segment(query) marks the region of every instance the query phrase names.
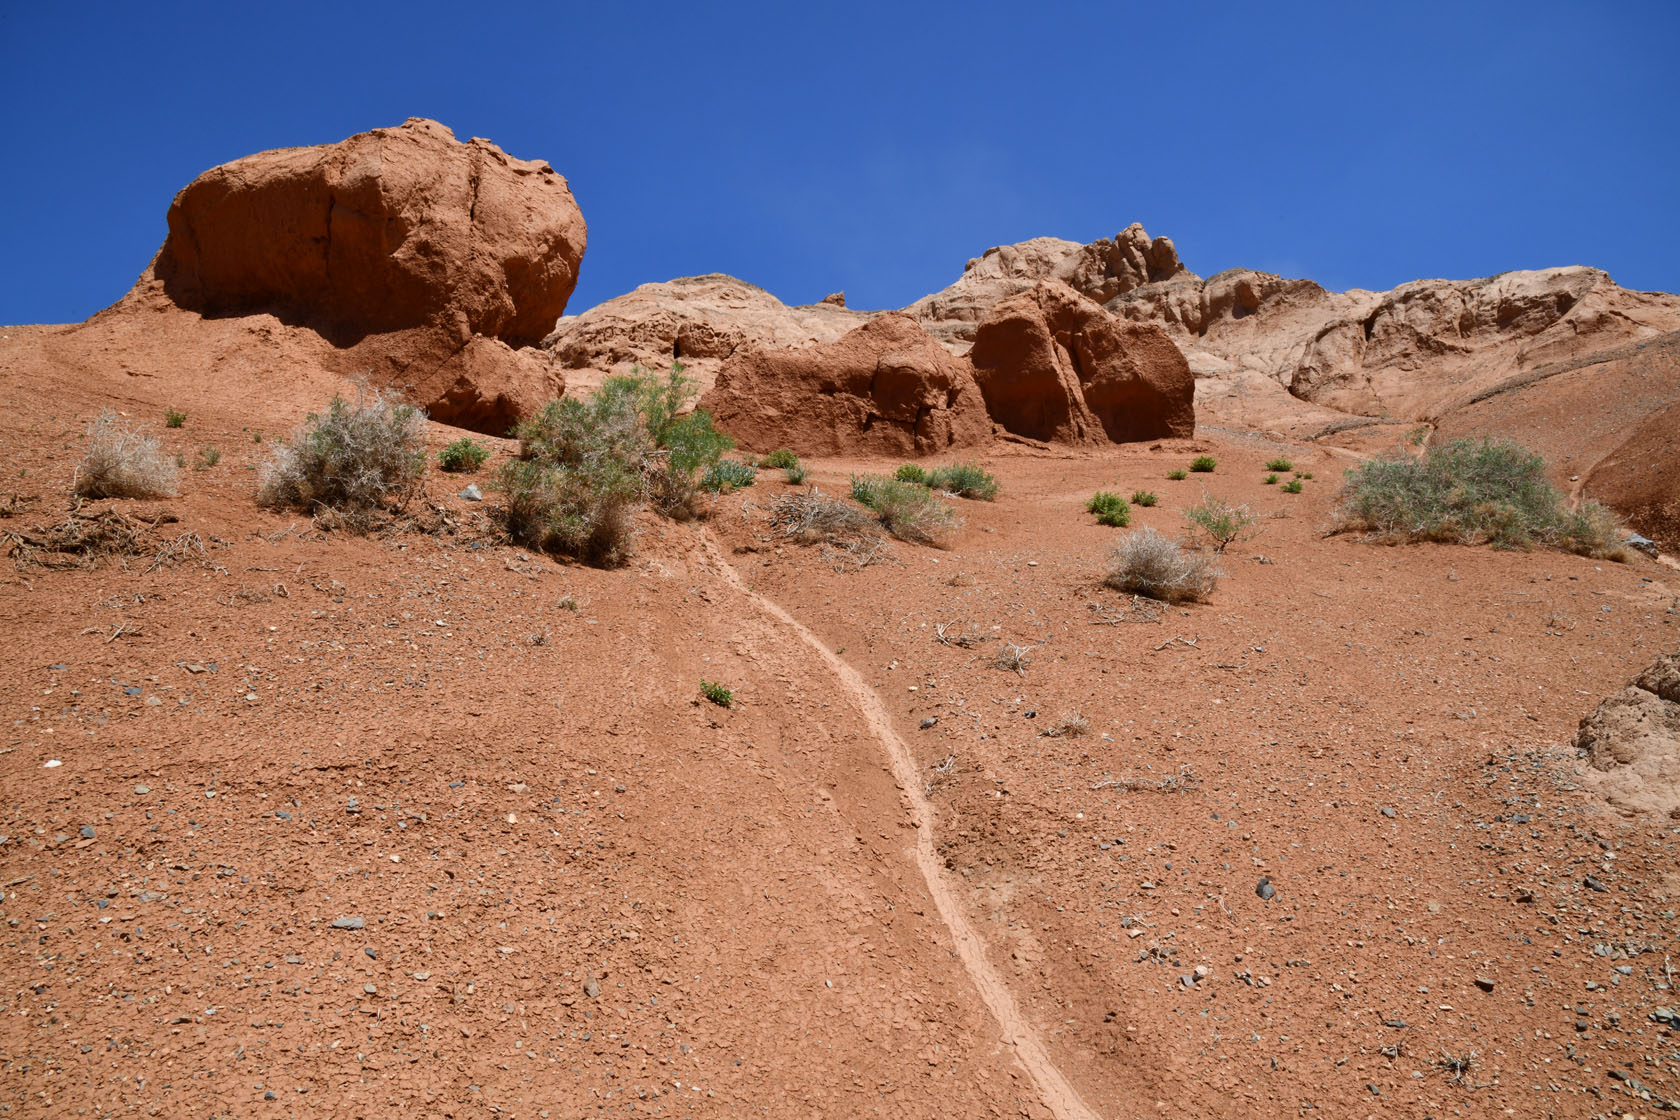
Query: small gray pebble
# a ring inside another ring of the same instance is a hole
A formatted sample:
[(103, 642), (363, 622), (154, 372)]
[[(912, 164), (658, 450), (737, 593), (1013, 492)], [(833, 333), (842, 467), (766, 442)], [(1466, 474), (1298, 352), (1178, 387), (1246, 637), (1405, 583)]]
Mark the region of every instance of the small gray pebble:
[(1483, 977), (1476, 977), (1473, 982), (1477, 988), (1484, 992), (1491, 993), (1495, 987), (1495, 983), (1492, 979)]
[(365, 924), (363, 917), (342, 917), (335, 919), (331, 922), (331, 928), (345, 930), (362, 930)]
[(364, 947), (364, 953), (368, 958), (377, 960), (378, 956), (377, 951), (372, 948)]
[(1593, 876), (1589, 875), (1583, 879), (1583, 885), (1587, 888), (1596, 892), (1606, 892), (1608, 889), (1605, 884)]
[(937, 725), (938, 721), (937, 717), (928, 716), (923, 718), (920, 722), (920, 729), (925, 730), (929, 729)]
[(1382, 807), (1380, 811), (1385, 818), (1393, 819), (1397, 815), (1394, 809), (1390, 807)]
[(483, 500), (483, 494), (479, 487), (475, 484), (470, 484), (459, 492), (458, 497), (470, 502), (477, 502)]
[(365, 994), (372, 995), (377, 993), (377, 987), (373, 984), (365, 984), (363, 988)]
[(292, 816), (289, 812), (276, 810), (274, 815), (277, 819), (288, 820), (292, 819)]
[(1273, 898), (1275, 894), (1275, 890), (1269, 878), (1262, 877), (1257, 884), (1256, 891), (1257, 896), (1263, 900), (1269, 900)]
[(92, 839), (96, 836), (95, 829), (90, 825), (84, 825), (79, 830), (81, 837), (88, 839)]
[(1384, 1021), (1384, 1026), (1394, 1029), (1403, 1029), (1407, 1027), (1406, 1021), (1398, 1018), (1388, 1019)]

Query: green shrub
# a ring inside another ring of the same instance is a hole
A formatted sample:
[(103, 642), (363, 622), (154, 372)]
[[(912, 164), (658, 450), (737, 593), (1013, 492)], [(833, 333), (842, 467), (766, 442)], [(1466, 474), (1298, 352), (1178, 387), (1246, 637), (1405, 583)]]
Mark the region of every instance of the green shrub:
[(1221, 498), (1210, 496), (1204, 490), (1202, 502), (1185, 510), (1184, 514), (1193, 534), (1205, 537), (1216, 553), (1221, 553), (1234, 542), (1251, 538), (1256, 532), (1256, 516), (1247, 504), (1234, 505)]
[(421, 487), (426, 465), (424, 412), (376, 390), (370, 395), (365, 385), (359, 388), (355, 405), (335, 395), (324, 415), (311, 413), (287, 443), (276, 446), (259, 472), (257, 499), (261, 505), (336, 513), (351, 529), (367, 528), (374, 511), (384, 506), (402, 507)]
[(894, 477), (899, 481), (916, 484), (927, 484), (929, 477), (928, 473), (922, 466), (915, 464), (904, 464), (897, 468)]
[(106, 412), (87, 426), (84, 456), (76, 472), (73, 488), (77, 495), (92, 498), (145, 498), (170, 496), (176, 492), (179, 463), (172, 466), (158, 437), (149, 436), (121, 421), (114, 413)]
[(187, 413), (182, 411), (171, 408), (167, 410), (165, 415), (166, 427), (173, 429), (178, 429), (183, 427), (187, 418)]
[(1293, 470), (1294, 466), (1291, 460), (1285, 457), (1279, 457), (1269, 460), (1265, 465), (1265, 470), (1272, 472), (1289, 472)]
[(1185, 470), (1181, 469), (1168, 470), (1166, 477), (1170, 480), (1177, 481), (1181, 481), (1187, 478), (1187, 474)]
[(198, 469), (203, 470), (210, 469), (218, 463), (221, 457), (221, 452), (213, 446), (201, 450), (198, 457)]
[(1300, 478), (1290, 480), (1282, 486), (1284, 492), (1295, 494), (1301, 493), (1303, 489), (1303, 484)]
[(1130, 534), (1116, 546), (1105, 583), (1118, 590), (1169, 602), (1203, 600), (1214, 589), (1221, 574), (1209, 557), (1185, 549), (1150, 528), (1144, 528)]
[(999, 485), (995, 477), (976, 463), (957, 463), (938, 468), (928, 474), (927, 483), (929, 488), (946, 492), (968, 499), (989, 501), (994, 500), (999, 490)]
[(1129, 525), (1131, 512), (1129, 503), (1118, 494), (1099, 490), (1085, 505), (1086, 510), (1095, 515), (1099, 523), (1107, 526), (1122, 527)]
[(778, 449), (763, 457), (758, 463), (759, 467), (769, 469), (785, 469), (797, 465), (799, 461), (796, 453), (789, 449)]
[(1314, 476), (1312, 472), (1298, 472), (1296, 477), (1303, 479), (1312, 480)]
[(1193, 458), (1190, 465), (1190, 471), (1197, 473), (1210, 473), (1216, 471), (1217, 461), (1214, 457), (1204, 455)]
[(449, 472), (472, 472), (479, 469), (491, 454), (491, 450), (481, 442), (470, 438), (461, 438), (450, 443), (439, 452), (438, 461), (440, 468)]
[(1559, 493), (1546, 478), (1543, 459), (1509, 440), (1457, 440), (1429, 447), (1420, 458), (1372, 459), (1347, 472), (1338, 510), (1342, 528), (1363, 530), (1388, 539), (1418, 539), (1525, 549), (1541, 545), (1614, 560), (1621, 551), (1612, 515), (1596, 503), (1584, 503), (1580, 510), (1567, 510)]
[(733, 691), (723, 685), (701, 678), (700, 683), (700, 692), (705, 699), (716, 705), (727, 708), (732, 707), (733, 699)]
[(853, 476), (852, 495), (856, 501), (874, 511), (884, 527), (894, 536), (907, 541), (942, 546), (961, 525), (961, 521), (949, 504), (926, 487), (878, 476)]
[(805, 465), (797, 462), (784, 467), (784, 475), (787, 483), (793, 485), (802, 485), (806, 480), (808, 472)]
[(1262, 481), (1266, 485), (1276, 485), (1279, 481), (1279, 477), (1276, 473), (1266, 474)]
[(754, 485), (758, 468), (752, 463), (743, 460), (729, 459), (721, 459), (710, 467), (702, 478), (700, 484), (701, 488), (711, 492), (721, 493)]
[(504, 495), (503, 517), (510, 535), (517, 541), (534, 549), (561, 552), (600, 566), (616, 566), (629, 558), (633, 541), (632, 520), (644, 497), (644, 481), (618, 460), (602, 456), (574, 466), (555, 465), (535, 459), (510, 460), (502, 465), (493, 487)]
[(1154, 507), (1158, 502), (1158, 495), (1151, 491), (1143, 490), (1137, 490), (1132, 493), (1130, 500), (1133, 504), (1143, 507)]

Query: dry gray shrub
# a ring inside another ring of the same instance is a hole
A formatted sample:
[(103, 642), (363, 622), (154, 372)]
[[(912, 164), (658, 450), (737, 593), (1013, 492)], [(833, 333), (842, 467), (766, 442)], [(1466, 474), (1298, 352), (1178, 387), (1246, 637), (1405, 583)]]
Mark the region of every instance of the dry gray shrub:
[(276, 447), (260, 470), (257, 499), (263, 506), (301, 509), (312, 513), (329, 512), (351, 528), (366, 528), (374, 511), (383, 506), (403, 507), (420, 488), (426, 465), (426, 416), (422, 410), (359, 384), (355, 404), (335, 396), (324, 415), (312, 413), (287, 442)]
[(176, 467), (156, 437), (146, 435), (108, 411), (88, 425), (84, 457), (75, 477), (74, 493), (91, 498), (138, 498), (171, 496), (176, 492), (178, 476)]
[(1221, 573), (1208, 556), (1187, 550), (1148, 527), (1130, 534), (1116, 546), (1105, 582), (1111, 588), (1169, 602), (1204, 600), (1216, 586)]
[(822, 544), (824, 561), (839, 570), (862, 568), (888, 555), (879, 520), (868, 511), (851, 502), (823, 494), (813, 486), (808, 490), (780, 495), (771, 503), (770, 516), (778, 537), (802, 544)]

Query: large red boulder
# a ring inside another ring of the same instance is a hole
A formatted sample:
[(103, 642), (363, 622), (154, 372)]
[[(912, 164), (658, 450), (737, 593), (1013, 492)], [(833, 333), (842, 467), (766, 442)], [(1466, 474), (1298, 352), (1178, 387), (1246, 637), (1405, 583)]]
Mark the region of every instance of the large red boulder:
[[(168, 212), (169, 235), (153, 263), (151, 275), (173, 303), (213, 318), (263, 312), (314, 329), (384, 383), (407, 389), (438, 419), (502, 434), (520, 412), (560, 390), (544, 359), (514, 351), (537, 344), (552, 328), (575, 288), (587, 227), (564, 178), (545, 162), (514, 159), (485, 139), (461, 143), (438, 122), (413, 118), (401, 126), (362, 133), (337, 144), (262, 152), (206, 171), (179, 193)], [(460, 379), (481, 374), (494, 383), (483, 391)]]
[(1059, 281), (1047, 281), (997, 304), (977, 329), (970, 358), (991, 419), (1011, 433), (1043, 441), (1074, 444), (1141, 441), (1194, 434), (1194, 380), (1184, 355), (1159, 327), (1123, 321)]
[(719, 370), (715, 384), (699, 404), (713, 413), (719, 427), (748, 449), (767, 450), (784, 447), (805, 455), (844, 455), (921, 456), (988, 442), (993, 431), (983, 401), (966, 364), (946, 350), (907, 315), (890, 311), (850, 331), (835, 342), (792, 349), (767, 349), (751, 344), (735, 351)]

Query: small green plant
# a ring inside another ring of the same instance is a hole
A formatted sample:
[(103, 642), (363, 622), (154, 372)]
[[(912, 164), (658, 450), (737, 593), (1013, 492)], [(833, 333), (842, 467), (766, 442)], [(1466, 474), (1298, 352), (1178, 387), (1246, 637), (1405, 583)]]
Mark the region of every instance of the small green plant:
[(1275, 473), (1269, 473), (1262, 479), (1264, 485), (1276, 485), (1279, 481), (1279, 475)]
[(1144, 490), (1137, 490), (1132, 493), (1130, 500), (1132, 504), (1144, 507), (1154, 507), (1158, 502), (1158, 495), (1152, 491)]
[(1421, 425), (1408, 432), (1408, 441), (1414, 446), (1422, 446), (1428, 438), (1431, 428), (1427, 425)]
[(166, 410), (165, 417), (166, 427), (173, 429), (178, 429), (183, 427), (187, 418), (187, 413), (182, 411), (171, 408)]
[(998, 480), (977, 463), (957, 463), (936, 469), (928, 474), (928, 488), (950, 493), (966, 499), (989, 501), (994, 500), (999, 490)]
[(1131, 511), (1129, 503), (1118, 494), (1099, 490), (1085, 505), (1086, 510), (1095, 515), (1098, 522), (1104, 526), (1124, 527), (1130, 524)]
[(491, 455), (491, 450), (481, 442), (470, 438), (460, 438), (446, 445), (438, 454), (438, 463), (440, 468), (448, 472), (472, 472), (478, 470)]
[(754, 485), (758, 468), (753, 464), (744, 460), (732, 459), (719, 459), (703, 476), (700, 484), (702, 488), (708, 491), (721, 493)]
[(1190, 471), (1197, 473), (1211, 473), (1215, 471), (1217, 466), (1217, 461), (1214, 457), (1204, 455), (1193, 458), (1190, 465)]
[(1298, 472), (1297, 477), (1308, 480), (1312, 480), (1314, 476), (1312, 472)]
[(1301, 493), (1303, 489), (1303, 481), (1299, 478), (1295, 478), (1290, 480), (1282, 486), (1282, 490), (1287, 493), (1296, 494)]
[(1191, 528), (1192, 533), (1206, 538), (1215, 553), (1222, 553), (1233, 543), (1251, 538), (1256, 532), (1256, 518), (1251, 508), (1245, 504), (1235, 505), (1221, 498), (1209, 495), (1204, 489), (1202, 502), (1183, 511), (1184, 515)]
[(1167, 479), (1175, 481), (1181, 481), (1187, 478), (1187, 472), (1182, 469), (1174, 469), (1167, 472)]
[(896, 480), (908, 483), (924, 485), (928, 483), (929, 476), (927, 471), (921, 466), (917, 464), (904, 464), (897, 468), (894, 476)]
[(806, 480), (808, 473), (806, 466), (797, 462), (784, 467), (784, 475), (787, 483), (791, 485), (802, 485)]
[(710, 702), (721, 707), (728, 708), (732, 707), (733, 701), (733, 691), (723, 685), (702, 678), (699, 685), (700, 691), (703, 697)]
[(775, 450), (762, 458), (758, 464), (761, 468), (772, 469), (786, 469), (797, 465), (799, 461), (796, 453), (791, 450), (783, 448)]
[(1210, 557), (1185, 549), (1147, 526), (1130, 534), (1116, 546), (1105, 582), (1117, 590), (1168, 602), (1203, 600), (1212, 592), (1221, 574)]
[(212, 468), (218, 463), (221, 457), (221, 452), (213, 446), (201, 450), (198, 457), (198, 469), (205, 470)]
[(184, 452), (176, 452), (174, 459), (174, 463), (177, 468), (184, 468), (186, 465), (186, 457)]
[(253, 443), (260, 444), (263, 442), (264, 438), (263, 434), (261, 430), (254, 430), (251, 434)]
[(877, 476), (853, 476), (852, 481), (852, 496), (856, 501), (874, 511), (885, 528), (894, 536), (907, 541), (942, 547), (961, 525), (961, 520), (950, 505), (929, 489), (915, 484)]
[(1278, 457), (1270, 460), (1265, 464), (1265, 470), (1272, 472), (1289, 472), (1294, 469), (1294, 465), (1291, 460), (1285, 457)]

